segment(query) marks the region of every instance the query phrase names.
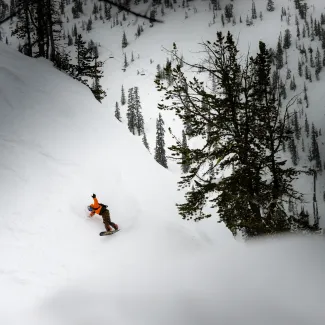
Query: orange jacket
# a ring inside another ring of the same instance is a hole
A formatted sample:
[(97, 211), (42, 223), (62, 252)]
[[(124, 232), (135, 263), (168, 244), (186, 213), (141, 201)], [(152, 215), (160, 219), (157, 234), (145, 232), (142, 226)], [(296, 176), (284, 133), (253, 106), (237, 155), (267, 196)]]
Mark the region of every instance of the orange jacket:
[(103, 207), (99, 205), (97, 198), (93, 198), (94, 202), (94, 203), (90, 205), (90, 206), (95, 210), (91, 211), (90, 215), (91, 217), (94, 216), (95, 213), (100, 214), (102, 208)]

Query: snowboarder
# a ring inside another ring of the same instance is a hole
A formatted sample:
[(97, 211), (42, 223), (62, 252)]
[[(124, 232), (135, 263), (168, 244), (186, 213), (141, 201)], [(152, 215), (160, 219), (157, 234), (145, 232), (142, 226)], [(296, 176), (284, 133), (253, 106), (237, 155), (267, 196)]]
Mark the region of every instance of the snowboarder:
[(89, 217), (93, 217), (96, 213), (97, 214), (102, 216), (104, 225), (105, 225), (106, 231), (112, 231), (112, 226), (114, 229), (115, 230), (119, 230), (118, 225), (112, 222), (110, 217), (110, 213), (106, 206), (102, 204), (99, 204), (95, 194), (92, 195), (92, 196), (94, 203), (89, 206), (88, 207), (88, 211), (89, 209), (90, 213)]

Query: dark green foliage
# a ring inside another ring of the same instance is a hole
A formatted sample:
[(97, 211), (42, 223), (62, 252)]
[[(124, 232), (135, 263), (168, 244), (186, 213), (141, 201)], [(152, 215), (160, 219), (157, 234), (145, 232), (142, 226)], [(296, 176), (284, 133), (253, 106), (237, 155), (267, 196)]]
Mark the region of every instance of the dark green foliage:
[(139, 91), (138, 87), (134, 87), (134, 91), (133, 98), (134, 102), (135, 120), (135, 128), (138, 134), (138, 135), (142, 135), (144, 131), (144, 121), (142, 113), (142, 109), (140, 100)]
[(322, 60), (321, 55), (318, 47), (317, 49), (315, 59), (315, 71), (316, 79), (318, 80), (320, 79), (319, 75), (322, 69)]
[(127, 114), (128, 128), (130, 132), (134, 135), (135, 135), (136, 129), (136, 114), (134, 105), (134, 101), (133, 88), (130, 88), (128, 91), (128, 107)]
[(125, 70), (128, 66), (129, 65), (128, 62), (127, 57), (125, 52), (124, 55), (124, 62), (123, 67)]
[(297, 87), (296, 84), (294, 74), (293, 76), (290, 83), (290, 90), (295, 91)]
[(126, 104), (126, 100), (124, 87), (122, 84), (121, 91), (121, 104), (122, 106)]
[(225, 7), (224, 12), (224, 16), (227, 20), (228, 24), (233, 16), (233, 4), (227, 4)]
[(289, 139), (289, 145), (288, 145), (291, 156), (292, 162), (294, 166), (297, 166), (299, 162), (299, 156), (296, 144), (294, 138), (290, 138), (292, 139)]
[(154, 157), (157, 162), (162, 166), (166, 168), (168, 168), (166, 155), (165, 148), (165, 143), (164, 136), (165, 132), (164, 127), (164, 122), (160, 113), (156, 123), (156, 140), (155, 155)]
[(121, 122), (121, 116), (118, 102), (116, 102), (115, 109), (115, 116), (117, 120)]
[(252, 10), (251, 8), (252, 15), (252, 19), (257, 19), (257, 13), (256, 6), (254, 0), (252, 0)]
[(298, 73), (301, 78), (302, 76), (302, 64), (300, 60), (298, 58)]
[[(179, 65), (179, 57), (175, 56), (177, 64), (173, 71), (173, 87), (169, 88), (160, 80), (156, 80), (158, 91), (165, 91), (166, 100), (173, 99), (171, 106), (159, 104), (160, 109), (173, 110), (186, 126), (190, 127), (192, 137), (205, 140), (201, 147), (186, 150), (186, 160), (190, 165), (189, 172), (183, 176), (178, 185), (182, 188), (189, 188), (185, 196), (185, 203), (177, 205), (181, 216), (185, 219), (193, 219), (197, 221), (212, 216), (203, 210), (209, 202), (212, 208), (217, 208), (220, 219), (235, 235), (239, 229), (248, 237), (291, 230), (291, 222), (283, 206), (283, 202), (290, 197), (301, 198), (293, 188), (292, 181), (299, 174), (295, 169), (283, 167), (285, 162), (278, 157), (284, 142), (289, 139), (284, 127), (288, 119), (288, 109), (292, 101), (282, 111), (279, 106), (280, 93), (279, 74), (271, 82), (271, 57), (264, 43), (260, 41), (258, 54), (248, 59), (246, 64), (242, 65), (234, 39), (228, 31), (226, 38), (218, 31), (216, 41), (203, 43), (206, 56), (204, 63), (195, 65), (202, 73), (214, 74), (217, 85), (217, 95), (204, 89), (204, 83), (194, 77), (192, 81), (188, 81)], [(180, 141), (170, 148), (173, 157), (181, 162), (184, 158), (184, 147)], [(215, 172), (221, 175), (226, 170), (232, 173), (215, 182)], [(265, 182), (264, 178), (267, 173), (269, 181)]]
[(283, 48), (285, 49), (289, 49), (291, 45), (291, 33), (289, 29), (286, 29), (285, 32), (283, 42)]
[(313, 123), (312, 122), (311, 139), (311, 146), (309, 154), (309, 160), (315, 162), (315, 167), (317, 171), (322, 171), (322, 164), (320, 156), (319, 148), (318, 143), (318, 139), (317, 141), (318, 136), (317, 131)]
[(149, 143), (148, 145), (148, 143), (145, 131), (143, 131), (143, 136), (142, 141), (144, 145), (147, 149), (150, 153)]
[(310, 107), (309, 106), (309, 101), (307, 91), (307, 87), (305, 82), (304, 84), (304, 99), (306, 103), (306, 108)]
[(90, 17), (87, 24), (87, 30), (88, 32), (92, 30), (92, 21), (91, 17)]
[(276, 57), (276, 65), (277, 69), (281, 69), (282, 68), (284, 64), (283, 59), (283, 54), (284, 54), (282, 46), (281, 37), (279, 37), (277, 45), (277, 49), (275, 59)]
[(298, 115), (297, 111), (294, 111), (293, 119), (294, 123), (293, 121), (295, 136), (297, 140), (300, 140), (301, 134), (301, 128), (299, 122)]
[(123, 32), (122, 43), (122, 48), (126, 48), (128, 45), (128, 41), (127, 40), (125, 31)]
[(187, 142), (186, 134), (184, 130), (182, 132), (182, 151), (183, 149), (182, 156), (182, 169), (183, 173), (188, 173), (188, 172), (190, 168), (190, 164), (188, 160), (189, 154), (190, 153), (189, 150)]

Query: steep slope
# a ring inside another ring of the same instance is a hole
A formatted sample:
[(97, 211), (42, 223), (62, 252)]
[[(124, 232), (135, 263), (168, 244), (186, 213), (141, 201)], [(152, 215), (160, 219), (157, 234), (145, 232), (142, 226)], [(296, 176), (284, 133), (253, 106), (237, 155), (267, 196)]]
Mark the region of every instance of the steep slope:
[[(1, 201), (3, 207), (0, 220), (1, 269), (1, 284), (8, 289), (1, 292), (4, 311), (13, 311), (12, 306), (28, 304), (54, 286), (70, 281), (81, 270), (86, 271), (99, 261), (112, 260), (116, 263), (125, 262), (144, 251), (148, 254), (166, 254), (172, 251), (176, 255), (208, 245), (216, 237), (206, 234), (198, 235), (191, 224), (185, 223), (177, 216), (175, 203), (179, 196), (176, 189), (174, 176), (151, 159), (146, 149), (140, 144), (94, 100), (89, 90), (53, 68), (48, 61), (29, 59), (1, 44), (0, 76), (1, 80), (1, 165)], [(92, 202), (90, 194), (96, 192), (100, 200), (109, 205), (113, 221), (117, 222), (122, 230), (117, 236), (103, 239), (98, 236), (99, 231), (104, 229), (100, 218), (88, 219), (85, 207)], [(232, 237), (225, 231), (225, 237)]]

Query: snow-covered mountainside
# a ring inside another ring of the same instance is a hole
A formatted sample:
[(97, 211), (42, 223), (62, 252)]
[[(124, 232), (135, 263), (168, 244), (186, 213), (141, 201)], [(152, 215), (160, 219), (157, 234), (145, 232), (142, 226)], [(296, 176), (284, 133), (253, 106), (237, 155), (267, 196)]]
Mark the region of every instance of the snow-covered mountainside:
[[(171, 48), (174, 40), (186, 58), (192, 60), (200, 56), (198, 42), (214, 38), (216, 30), (222, 29), (219, 11), (214, 24), (208, 1), (193, 1), (186, 20), (183, 8), (175, 6), (176, 11), (166, 11), (163, 24), (151, 28), (145, 22), (143, 35), (133, 38), (137, 24), (133, 26), (131, 14), (122, 26), (112, 28), (110, 23), (95, 22), (88, 38), (100, 43), (100, 58), (106, 61), (102, 84), (108, 95), (100, 105), (88, 88), (53, 67), (48, 60), (27, 58), (6, 44), (0, 44), (0, 173), (1, 177), (0, 252), (0, 320), (2, 324), (27, 325), (136, 324), (247, 324), (319, 325), (325, 322), (323, 309), (325, 285), (323, 279), (325, 264), (323, 238), (280, 238), (276, 240), (258, 241), (245, 245), (234, 240), (229, 230), (212, 218), (196, 223), (185, 222), (178, 216), (175, 204), (183, 199), (183, 194), (177, 191), (179, 168), (171, 162), (168, 171), (156, 163), (152, 155), (155, 139), (155, 127), (160, 97), (153, 84), (157, 64), (164, 64), (167, 56), (162, 47)], [(237, 14), (244, 12), (242, 25), (226, 25), (224, 30), (230, 29), (238, 36), (242, 52), (256, 51), (258, 39), (262, 39), (275, 48), (279, 32), (285, 28), (286, 20), (279, 25), (281, 6), (278, 2), (274, 13), (264, 12), (265, 1), (256, 1), (257, 10), (263, 10), (263, 21), (255, 21), (254, 26), (246, 27), (245, 18), (251, 7), (251, 1), (236, 1), (234, 9)], [(121, 109), (123, 124), (114, 118), (115, 101), (120, 101), (121, 85), (126, 89), (138, 85), (151, 153), (143, 146), (140, 137), (133, 136), (127, 129), (125, 105)], [(112, 219), (122, 230), (113, 236), (101, 238), (97, 234), (105, 228), (100, 217), (88, 218), (86, 206), (92, 202), (91, 195), (95, 191), (100, 201), (109, 205)], [(321, 72), (321, 80), (308, 85), (309, 106), (308, 117), (318, 128), (322, 128), (322, 79), (325, 75)], [(124, 28), (130, 44), (124, 50), (130, 59), (133, 50), (135, 59), (125, 71), (121, 71), (124, 55), (120, 46)], [(180, 135), (181, 125), (170, 112), (162, 112), (166, 125)], [(287, 54), (292, 56), (292, 72), (296, 71), (298, 51), (293, 47)], [(322, 175), (317, 180), (319, 209), (322, 212)], [(301, 180), (303, 190), (312, 193), (312, 183), (306, 178)], [(291, 30), (295, 28), (292, 2), (282, 2), (292, 10)], [(315, 1), (315, 16), (322, 12), (322, 1)], [(89, 0), (84, 18), (88, 18), (93, 3)], [(71, 17), (70, 22), (64, 25), (67, 30), (75, 23)], [(297, 77), (298, 93), (304, 83)], [(17, 45), (16, 39), (8, 37), (13, 48)], [(3, 34), (9, 36), (8, 25), (3, 27)], [(166, 141), (169, 146), (172, 141), (168, 134)], [(144, 12), (145, 3), (138, 6)], [(72, 9), (67, 5), (66, 16)]]

